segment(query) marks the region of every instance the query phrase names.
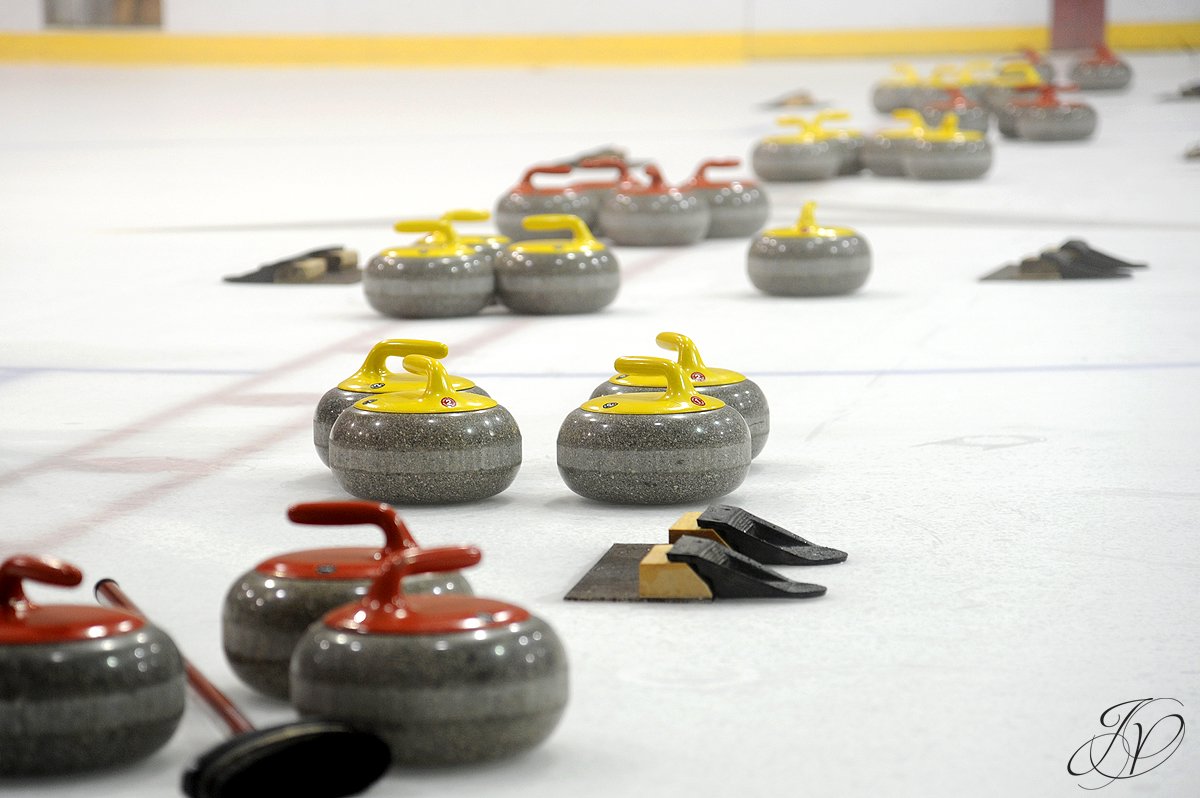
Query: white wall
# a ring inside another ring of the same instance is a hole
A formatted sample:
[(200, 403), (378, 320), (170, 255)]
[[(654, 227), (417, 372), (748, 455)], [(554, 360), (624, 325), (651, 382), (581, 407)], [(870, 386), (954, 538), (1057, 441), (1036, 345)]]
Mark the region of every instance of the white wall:
[(36, 31), (42, 29), (43, 23), (43, 5), (41, 0), (0, 0), (0, 31)]

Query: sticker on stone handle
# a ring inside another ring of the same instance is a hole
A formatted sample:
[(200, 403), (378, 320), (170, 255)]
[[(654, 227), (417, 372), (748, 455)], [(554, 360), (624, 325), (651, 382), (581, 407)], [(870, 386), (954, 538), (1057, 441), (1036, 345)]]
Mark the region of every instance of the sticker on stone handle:
[(381, 529), (386, 539), (382, 549), (384, 553), (397, 552), (418, 546), (404, 523), (388, 504), (363, 501), (333, 501), (295, 504), (287, 509), (287, 517), (294, 523), (314, 525), (342, 525), (373, 524)]

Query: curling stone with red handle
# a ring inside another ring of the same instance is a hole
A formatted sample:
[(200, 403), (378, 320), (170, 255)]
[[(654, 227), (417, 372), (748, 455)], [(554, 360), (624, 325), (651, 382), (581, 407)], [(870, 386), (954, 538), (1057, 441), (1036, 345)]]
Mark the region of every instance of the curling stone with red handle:
[(516, 422), (507, 410), (488, 397), (454, 390), (442, 363), (422, 355), (409, 355), (402, 360), (405, 369), (426, 379), (423, 391), (381, 394), (361, 400), (340, 414), (331, 431), (329, 453), (331, 472), (346, 491), (359, 498), (398, 504), (446, 504), (479, 500), (500, 493), (512, 483), (521, 465), (521, 434)]
[(1012, 110), (1012, 125), (1017, 138), (1039, 141), (1072, 141), (1088, 138), (1094, 133), (1097, 125), (1097, 114), (1094, 108), (1084, 103), (1071, 103), (1060, 100), (1053, 85), (1043, 86), (1040, 96), (1033, 100), (1016, 100), (1008, 105)]
[(146, 757), (166, 743), (174, 733), (184, 710), (185, 683), (182, 659), (173, 641), (162, 631), (129, 613), (93, 606), (33, 604), (24, 594), (22, 580), (72, 587), (81, 583), (83, 574), (74, 566), (49, 558), (16, 555), (0, 564), (0, 776), (56, 775), (125, 764)]
[(475, 247), (460, 242), (450, 223), (438, 220), (399, 221), (393, 226), (398, 232), (433, 233), (435, 243), (421, 243), (384, 250), (369, 262), (363, 273), (363, 286), (368, 303), (381, 314), (402, 318), (439, 318), (472, 315), (489, 305), (494, 291), (492, 255), (479, 252)]
[[(529, 235), (522, 224), (524, 217), (532, 215), (555, 214), (568, 214), (580, 216), (590, 225), (596, 220), (597, 210), (591, 195), (577, 192), (572, 186), (543, 187), (535, 186), (531, 180), (535, 174), (569, 174), (572, 167), (564, 165), (535, 166), (527, 170), (519, 184), (498, 200), (496, 208), (496, 223), (501, 233), (513, 240), (534, 237)], [(549, 232), (540, 237), (553, 237), (553, 233)]]
[(529, 230), (538, 232), (556, 230), (569, 233), (571, 238), (555, 239), (536, 238), (511, 244), (498, 261), (496, 268), (497, 290), (501, 302), (514, 312), (529, 314), (570, 314), (595, 312), (609, 305), (617, 295), (620, 284), (619, 265), (614, 253), (595, 238), (582, 219), (571, 215), (549, 214), (525, 217), (524, 226)]
[(808, 202), (803, 207), (798, 223), (792, 227), (766, 230), (751, 244), (748, 255), (748, 274), (755, 287), (767, 294), (782, 296), (824, 296), (850, 293), (861, 287), (866, 281), (871, 269), (871, 253), (866, 239), (854, 229), (825, 227), (817, 224), (814, 216), (815, 202)]
[(582, 160), (577, 166), (584, 169), (617, 169), (617, 176), (609, 180), (588, 180), (570, 184), (570, 188), (577, 193), (590, 199), (592, 204), (594, 220), (589, 226), (595, 236), (600, 236), (604, 234), (599, 221), (599, 210), (607, 199), (618, 191), (623, 184), (639, 185), (630, 172), (629, 167), (624, 158), (617, 156), (600, 156)]
[(1105, 45), (1101, 44), (1096, 47), (1093, 55), (1074, 64), (1070, 71), (1070, 79), (1083, 90), (1114, 90), (1126, 88), (1132, 79), (1132, 68), (1117, 56)]
[(798, 116), (785, 116), (777, 119), (778, 125), (797, 126), (798, 132), (790, 134), (767, 136), (754, 147), (751, 160), (754, 173), (764, 180), (788, 182), (794, 181), (824, 180), (834, 177), (842, 166), (843, 151), (833, 142), (818, 135), (810, 121)]
[(925, 130), (924, 118), (916, 109), (898, 109), (892, 112), (893, 117), (905, 123), (907, 127), (881, 131), (867, 140), (863, 148), (862, 159), (864, 166), (874, 174), (886, 177), (904, 176), (903, 157), (904, 153), (908, 148), (913, 147)]
[(673, 246), (694, 244), (705, 238), (711, 219), (707, 203), (694, 193), (667, 185), (661, 172), (652, 164), (643, 167), (651, 182), (644, 186), (625, 183), (603, 203), (599, 213), (599, 221), (607, 236), (617, 244), (639, 246)]
[(752, 447), (750, 429), (740, 413), (717, 398), (698, 394), (681, 365), (659, 357), (621, 357), (614, 362), (618, 372), (628, 376), (657, 378), (665, 383), (665, 391), (605, 395), (590, 399), (567, 416), (560, 428), (557, 441), (557, 463), (561, 477), (572, 491), (591, 500), (615, 504), (670, 504), (707, 500), (732, 492), (744, 481), (750, 466)]
[[(662, 332), (655, 338), (658, 346), (678, 353), (677, 361), (698, 393), (719, 399), (739, 412), (747, 423), (752, 439), (751, 457), (755, 459), (762, 450), (769, 435), (769, 408), (767, 400), (760, 387), (740, 373), (726, 369), (706, 366), (694, 342), (687, 336), (672, 332)], [(656, 374), (646, 375), (617, 374), (593, 390), (591, 398), (628, 393), (659, 392), (666, 390), (666, 378)]]
[[(324, 465), (329, 465), (328, 450), (329, 436), (333, 425), (342, 412), (360, 400), (377, 394), (401, 391), (418, 391), (424, 388), (425, 380), (417, 375), (393, 372), (387, 366), (387, 359), (394, 357), (402, 358), (410, 354), (418, 354), (440, 359), (447, 355), (449, 349), (445, 344), (432, 341), (409, 339), (388, 339), (373, 346), (359, 370), (323, 395), (315, 410), (313, 424), (315, 449)], [(464, 377), (449, 375), (453, 390), (489, 396), (485, 390)]]
[(927, 180), (972, 179), (982, 177), (992, 166), (992, 149), (984, 134), (974, 131), (962, 131), (958, 129), (956, 114), (947, 111), (939, 128), (927, 129), (912, 148), (906, 151), (903, 160), (905, 172), (909, 177)]
[(958, 118), (960, 129), (977, 131), (985, 133), (989, 130), (991, 114), (988, 109), (965, 96), (957, 86), (945, 89), (947, 97), (923, 106), (921, 113), (927, 126), (934, 127), (939, 126), (947, 112), (954, 112)]
[[(376, 524), (383, 532), (385, 540), (383, 547), (341, 547), (290, 552), (271, 557), (237, 579), (226, 594), (222, 616), (222, 636), (225, 655), (234, 673), (245, 683), (263, 694), (282, 699), (288, 699), (288, 670), (293, 651), (307, 627), (335, 608), (361, 599), (387, 559), (404, 550), (418, 547), (408, 530), (390, 506), (380, 503), (347, 501), (296, 504), (287, 510), (290, 521), (303, 524), (331, 525)], [(404, 581), (406, 592), (439, 595), (468, 595), (472, 592), (466, 578), (456, 571), (415, 575)]]
[(770, 206), (765, 190), (755, 182), (740, 180), (714, 181), (709, 179), (707, 172), (710, 168), (732, 168), (740, 165), (740, 159), (710, 159), (701, 163), (693, 177), (679, 188), (700, 197), (709, 205), (710, 223), (707, 233), (707, 238), (746, 237), (761, 229), (769, 216)]
[(989, 108), (998, 115), (998, 123), (1003, 131), (1003, 109), (1007, 104), (1020, 95), (1038, 90), (1045, 82), (1034, 67), (1027, 62), (1015, 61), (1004, 64), (997, 75), (993, 77), (984, 90), (982, 104)]
[(291, 664), (291, 700), (301, 714), (343, 721), (381, 736), (391, 748), (394, 764), (417, 766), (464, 764), (504, 758), (537, 746), (551, 734), (564, 711), (568, 695), (568, 668), (565, 650), (551, 626), (517, 605), (471, 596), (411, 595), (405, 584), (413, 575), (461, 569), (479, 563), (480, 551), (472, 546), (405, 551), (388, 560), (363, 600), (334, 610), (309, 628), (296, 649)]

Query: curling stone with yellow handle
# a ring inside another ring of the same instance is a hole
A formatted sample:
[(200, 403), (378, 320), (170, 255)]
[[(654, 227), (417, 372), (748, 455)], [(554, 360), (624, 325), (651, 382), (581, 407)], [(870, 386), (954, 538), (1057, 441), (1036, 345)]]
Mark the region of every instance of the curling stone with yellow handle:
[(1083, 90), (1116, 90), (1126, 88), (1132, 79), (1132, 68), (1117, 56), (1105, 45), (1101, 44), (1096, 47), (1093, 55), (1074, 64), (1070, 71), (1070, 79)]
[(539, 235), (530, 235), (521, 224), (526, 216), (549, 214), (570, 214), (580, 216), (590, 225), (596, 220), (597, 208), (591, 195), (578, 192), (571, 186), (534, 186), (533, 177), (540, 174), (567, 174), (571, 172), (571, 166), (563, 164), (530, 167), (522, 177), (521, 182), (498, 200), (496, 208), (496, 223), (501, 233), (513, 240), (535, 237), (555, 237), (552, 230)]
[(394, 504), (446, 504), (479, 500), (499, 493), (511, 484), (520, 467), (522, 443), (519, 426), (507, 410), (488, 397), (454, 390), (442, 363), (427, 356), (409, 355), (403, 359), (404, 369), (427, 379), (421, 393), (404, 392), (383, 394), (361, 400), (340, 415), (330, 433), (329, 457), (331, 470), (342, 487), (355, 497)]
[[(474, 248), (476, 252), (482, 255), (492, 257), (493, 261), (504, 249), (511, 240), (506, 236), (486, 234), (480, 235), (465, 235), (459, 234), (455, 230), (457, 243)], [(456, 209), (444, 213), (439, 220), (450, 224), (462, 222), (478, 222), (490, 220), (491, 215), (488, 211), (469, 209)], [(420, 240), (420, 243), (429, 245), (443, 243), (438, 233), (431, 233)]]
[(507, 247), (496, 263), (496, 285), (500, 301), (514, 312), (529, 314), (570, 314), (595, 312), (609, 305), (616, 297), (620, 284), (619, 265), (614, 253), (594, 237), (582, 219), (577, 216), (561, 214), (526, 216), (523, 227), (534, 232), (554, 231), (569, 232), (570, 238), (519, 241)]
[(381, 314), (402, 318), (439, 318), (472, 315), (488, 305), (494, 293), (494, 275), (491, 255), (481, 254), (475, 247), (460, 242), (449, 222), (437, 220), (398, 221), (393, 227), (399, 232), (432, 234), (435, 241), (387, 249), (375, 256), (367, 265), (363, 274), (363, 286), (368, 303)]
[[(409, 339), (389, 339), (378, 343), (371, 349), (359, 370), (325, 393), (318, 403), (313, 418), (314, 444), (323, 464), (329, 465), (328, 450), (330, 430), (342, 412), (359, 400), (378, 394), (400, 391), (418, 391), (424, 388), (426, 381), (423, 377), (406, 372), (394, 372), (386, 366), (389, 358), (418, 354), (440, 359), (447, 355), (449, 349), (445, 344), (432, 341)], [(487, 392), (466, 378), (450, 375), (450, 383), (455, 390), (488, 396)]]
[(638, 186), (640, 182), (634, 179), (624, 158), (617, 156), (601, 156), (582, 160), (577, 167), (584, 169), (616, 169), (618, 174), (610, 180), (586, 180), (570, 184), (570, 188), (578, 194), (590, 198), (594, 212), (594, 221), (589, 225), (594, 235), (599, 236), (604, 234), (599, 222), (599, 211), (605, 201), (619, 190), (622, 185)]
[(798, 223), (792, 227), (766, 230), (751, 244), (748, 255), (748, 274), (755, 287), (766, 293), (779, 296), (824, 296), (850, 293), (861, 287), (866, 281), (871, 269), (871, 253), (866, 239), (854, 229), (825, 227), (817, 224), (814, 217), (815, 202), (808, 202), (803, 207)]
[(976, 131), (962, 131), (958, 129), (957, 116), (949, 111), (938, 128), (926, 130), (915, 146), (906, 151), (903, 160), (905, 172), (909, 177), (926, 180), (971, 179), (982, 177), (992, 166), (992, 155), (991, 146), (983, 134)]
[[(751, 458), (757, 457), (765, 445), (769, 434), (770, 419), (767, 399), (759, 386), (738, 372), (706, 366), (694, 342), (687, 336), (672, 332), (662, 332), (655, 338), (658, 347), (679, 353), (677, 361), (698, 393), (719, 399), (742, 415), (751, 433), (752, 443)], [(618, 374), (598, 386), (592, 393), (591, 398), (629, 393), (660, 392), (666, 390), (666, 379), (658, 375), (643, 375)]]
[[(288, 699), (288, 667), (295, 648), (308, 626), (336, 607), (360, 600), (389, 557), (418, 545), (392, 507), (379, 502), (342, 501), (295, 504), (288, 509), (288, 518), (295, 523), (327, 526), (375, 524), (384, 535), (383, 546), (343, 546), (288, 552), (271, 556), (237, 578), (227, 592), (222, 611), (222, 646), (231, 669), (246, 684), (263, 694), (281, 699)], [(405, 583), (406, 592), (439, 595), (470, 595), (472, 591), (465, 577), (457, 571), (412, 576)]]
[(651, 181), (644, 186), (625, 182), (605, 201), (600, 210), (599, 221), (607, 236), (616, 244), (638, 246), (677, 246), (697, 243), (705, 237), (711, 220), (708, 204), (695, 193), (667, 185), (659, 168), (649, 163), (643, 169)]
[(862, 169), (861, 153), (865, 142), (863, 134), (858, 130), (850, 128), (827, 128), (824, 123), (831, 121), (844, 121), (850, 119), (850, 113), (840, 110), (823, 110), (816, 114), (813, 120), (812, 130), (821, 139), (829, 141), (839, 151), (841, 160), (837, 174), (845, 176), (859, 173)]
[(830, 179), (837, 174), (842, 164), (842, 149), (830, 139), (819, 136), (810, 121), (798, 116), (784, 116), (777, 119), (779, 125), (798, 127), (798, 132), (790, 134), (767, 136), (756, 145), (752, 153), (752, 166), (756, 175), (766, 181), (801, 181)]
[(863, 149), (862, 158), (865, 167), (874, 174), (886, 177), (898, 177), (904, 175), (903, 154), (908, 148), (912, 147), (925, 130), (924, 118), (916, 109), (904, 108), (892, 111), (892, 116), (906, 125), (906, 127), (881, 131), (867, 140)]
[(894, 75), (884, 79), (875, 85), (872, 92), (872, 103), (876, 110), (882, 113), (889, 113), (900, 108), (910, 108), (919, 106), (925, 97), (928, 87), (925, 81), (911, 64), (894, 64), (893, 69)]
[(1004, 64), (1016, 61), (1021, 61), (1029, 63), (1044, 82), (1053, 82), (1056, 76), (1054, 64), (1036, 50), (1029, 48), (1022, 48), (1018, 52), (999, 57), (996, 66), (1002, 68)]
[(590, 399), (567, 416), (558, 432), (557, 461), (560, 474), (570, 490), (586, 498), (613, 504), (671, 504), (712, 499), (735, 490), (744, 480), (750, 466), (752, 446), (750, 431), (742, 414), (717, 398), (697, 393), (682, 366), (663, 358), (625, 357), (615, 360), (616, 371), (630, 377), (653, 377), (665, 381), (665, 391), (605, 395)]
[(769, 217), (770, 206), (766, 191), (754, 181), (742, 180), (713, 181), (708, 177), (709, 168), (732, 168), (741, 165), (740, 159), (708, 159), (701, 163), (693, 177), (679, 188), (701, 197), (708, 205), (711, 219), (707, 234), (707, 238), (746, 237), (761, 229)]
[[(1033, 65), (1025, 61), (1012, 61), (1002, 65), (998, 74), (994, 76), (984, 90), (982, 103), (1000, 117), (1006, 104), (1020, 94), (1038, 90), (1045, 82)], [(1002, 123), (1002, 119), (998, 119), (998, 123)]]

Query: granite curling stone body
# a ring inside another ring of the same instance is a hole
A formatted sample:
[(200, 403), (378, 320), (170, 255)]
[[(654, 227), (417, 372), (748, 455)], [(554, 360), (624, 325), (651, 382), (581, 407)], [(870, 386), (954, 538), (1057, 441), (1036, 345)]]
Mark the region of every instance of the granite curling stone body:
[(398, 221), (394, 227), (399, 232), (436, 234), (436, 243), (418, 244), (384, 250), (369, 262), (363, 273), (364, 292), (368, 302), (375, 310), (385, 315), (400, 318), (440, 318), (472, 315), (489, 305), (494, 291), (492, 256), (460, 242), (450, 223), (438, 220)]
[[(289, 508), (288, 517), (296, 523), (330, 525), (375, 523), (386, 536), (383, 548), (343, 547), (290, 552), (269, 558), (238, 578), (227, 592), (222, 612), (222, 639), (225, 656), (235, 674), (248, 685), (264, 695), (287, 700), (289, 686), (288, 668), (294, 650), (306, 629), (332, 609), (362, 599), (388, 557), (418, 546), (397, 514), (386, 504), (349, 501), (299, 504)], [(404, 582), (408, 593), (468, 595), (472, 592), (466, 578), (456, 571), (413, 575)]]
[(570, 314), (595, 312), (609, 305), (616, 297), (620, 284), (619, 264), (614, 253), (594, 237), (583, 220), (576, 216), (550, 214), (525, 218), (524, 224), (527, 229), (535, 231), (557, 230), (571, 233), (571, 238), (520, 241), (509, 246), (498, 260), (496, 269), (497, 291), (501, 302), (514, 312), (529, 314)]
[[(417, 375), (394, 372), (387, 368), (387, 358), (418, 354), (440, 359), (447, 355), (449, 349), (445, 344), (432, 341), (409, 339), (390, 339), (378, 343), (371, 349), (359, 370), (323, 395), (314, 412), (313, 426), (314, 444), (321, 461), (328, 466), (329, 462), (328, 451), (330, 431), (340, 414), (359, 400), (378, 394), (402, 391), (419, 391), (425, 386), (425, 380)], [(454, 390), (488, 396), (487, 392), (466, 378), (451, 375), (449, 379)]]
[(616, 360), (615, 366), (620, 374), (661, 378), (665, 383), (665, 392), (606, 395), (589, 400), (568, 415), (559, 430), (557, 442), (557, 461), (560, 474), (570, 490), (586, 498), (613, 504), (671, 504), (712, 499), (735, 490), (746, 478), (751, 460), (752, 447), (750, 429), (740, 413), (717, 398), (697, 393), (681, 366), (663, 358), (629, 357)]
[(495, 213), (497, 226), (502, 234), (512, 239), (539, 237), (554, 237), (554, 231), (547, 231), (540, 234), (528, 234), (522, 223), (525, 217), (533, 215), (558, 214), (568, 214), (580, 216), (590, 227), (596, 220), (597, 208), (590, 194), (580, 193), (570, 186), (552, 187), (536, 187), (532, 181), (533, 176), (539, 174), (566, 174), (572, 172), (569, 165), (533, 166), (524, 174), (520, 183), (498, 200)]
[(1095, 110), (1087, 104), (1064, 102), (1057, 97), (1057, 91), (1054, 86), (1048, 85), (1042, 88), (1040, 96), (1033, 100), (1014, 100), (1009, 106), (1013, 115), (1013, 128), (1017, 138), (1036, 141), (1071, 141), (1085, 139), (1094, 134), (1097, 124), (1097, 115)]
[(415, 574), (467, 567), (480, 561), (478, 548), (454, 547), (412, 551), (388, 561), (362, 601), (334, 610), (308, 629), (291, 662), (291, 697), (300, 714), (338, 720), (377, 734), (389, 744), (395, 764), (421, 766), (462, 764), (505, 758), (538, 745), (554, 730), (564, 710), (569, 692), (566, 653), (551, 626), (519, 607), (479, 597), (408, 595), (400, 580)]
[[(658, 346), (678, 353), (677, 361), (699, 394), (716, 398), (738, 411), (746, 422), (751, 434), (752, 443), (751, 458), (759, 456), (766, 443), (770, 427), (768, 402), (760, 387), (740, 373), (726, 369), (709, 367), (704, 363), (694, 342), (687, 336), (672, 332), (662, 332), (655, 338)], [(657, 375), (640, 375), (618, 374), (596, 387), (591, 394), (591, 398), (629, 393), (660, 392), (666, 390), (666, 379)]]
[(867, 140), (862, 153), (862, 160), (865, 167), (874, 174), (885, 177), (895, 177), (904, 176), (903, 156), (906, 151), (914, 146), (925, 130), (923, 116), (914, 109), (899, 109), (892, 112), (892, 117), (907, 124), (905, 128), (883, 130)]
[[(458, 244), (472, 248), (477, 253), (486, 258), (490, 257), (493, 261), (504, 249), (510, 241), (507, 236), (491, 234), (473, 235), (462, 235), (455, 230), (456, 240)], [(456, 209), (447, 212), (440, 217), (439, 221), (451, 224), (463, 222), (476, 222), (487, 221), (492, 217), (488, 211), (469, 209)], [(422, 239), (420, 243), (430, 245), (444, 243), (437, 233), (431, 233)]]
[(947, 111), (939, 128), (926, 130), (913, 147), (906, 151), (903, 161), (906, 174), (911, 177), (926, 180), (980, 179), (992, 166), (992, 148), (983, 134), (976, 131), (963, 131), (958, 128), (957, 115)]
[(763, 188), (756, 183), (742, 180), (714, 181), (708, 178), (707, 169), (718, 167), (738, 167), (741, 162), (737, 159), (709, 159), (699, 165), (695, 174), (681, 189), (694, 194), (706, 202), (710, 213), (710, 223), (706, 234), (708, 238), (746, 237), (760, 230), (766, 222), (770, 211), (769, 200)]
[(63, 586), (79, 585), (83, 574), (73, 566), (48, 558), (17, 555), (0, 564), (0, 776), (55, 775), (126, 764), (150, 755), (170, 740), (183, 714), (185, 694), (183, 660), (168, 635), (135, 615), (94, 606), (35, 605), (25, 597), (21, 582), (27, 580)]
[(906, 64), (895, 64), (892, 70), (898, 74), (881, 81), (874, 86), (872, 93), (872, 103), (875, 109), (881, 113), (889, 113), (902, 108), (914, 108), (920, 105), (930, 91), (913, 66)]
[(816, 114), (812, 123), (811, 130), (819, 140), (827, 141), (838, 154), (840, 163), (836, 174), (844, 176), (856, 174), (862, 171), (863, 165), (861, 155), (866, 140), (860, 131), (849, 128), (827, 128), (824, 123), (830, 121), (844, 121), (850, 119), (850, 113), (840, 110), (823, 110)]
[(866, 239), (855, 230), (848, 228), (830, 228), (817, 225), (814, 214), (815, 202), (804, 204), (797, 226), (765, 230), (750, 246), (747, 262), (749, 278), (755, 287), (768, 294), (783, 296), (824, 296), (851, 293), (865, 284), (871, 269), (871, 253)]
[(402, 361), (406, 370), (425, 376), (427, 381), (422, 393), (391, 393), (363, 399), (341, 414), (331, 430), (329, 455), (331, 471), (343, 488), (356, 497), (395, 504), (443, 504), (481, 500), (505, 490), (515, 478), (521, 463), (521, 435), (516, 422), (507, 410), (488, 397), (453, 390), (443, 364), (428, 357), (410, 354)]
[(834, 177), (842, 166), (843, 152), (834, 142), (819, 135), (808, 120), (797, 116), (783, 116), (776, 121), (781, 125), (797, 126), (799, 130), (795, 134), (767, 136), (754, 147), (751, 160), (754, 173), (766, 181), (795, 181), (824, 180)]
[(604, 202), (599, 213), (599, 221), (607, 236), (620, 245), (643, 246), (677, 246), (697, 243), (706, 236), (711, 219), (708, 203), (696, 194), (667, 185), (659, 169), (651, 163), (643, 169), (650, 178), (648, 186), (624, 182), (617, 191)]

